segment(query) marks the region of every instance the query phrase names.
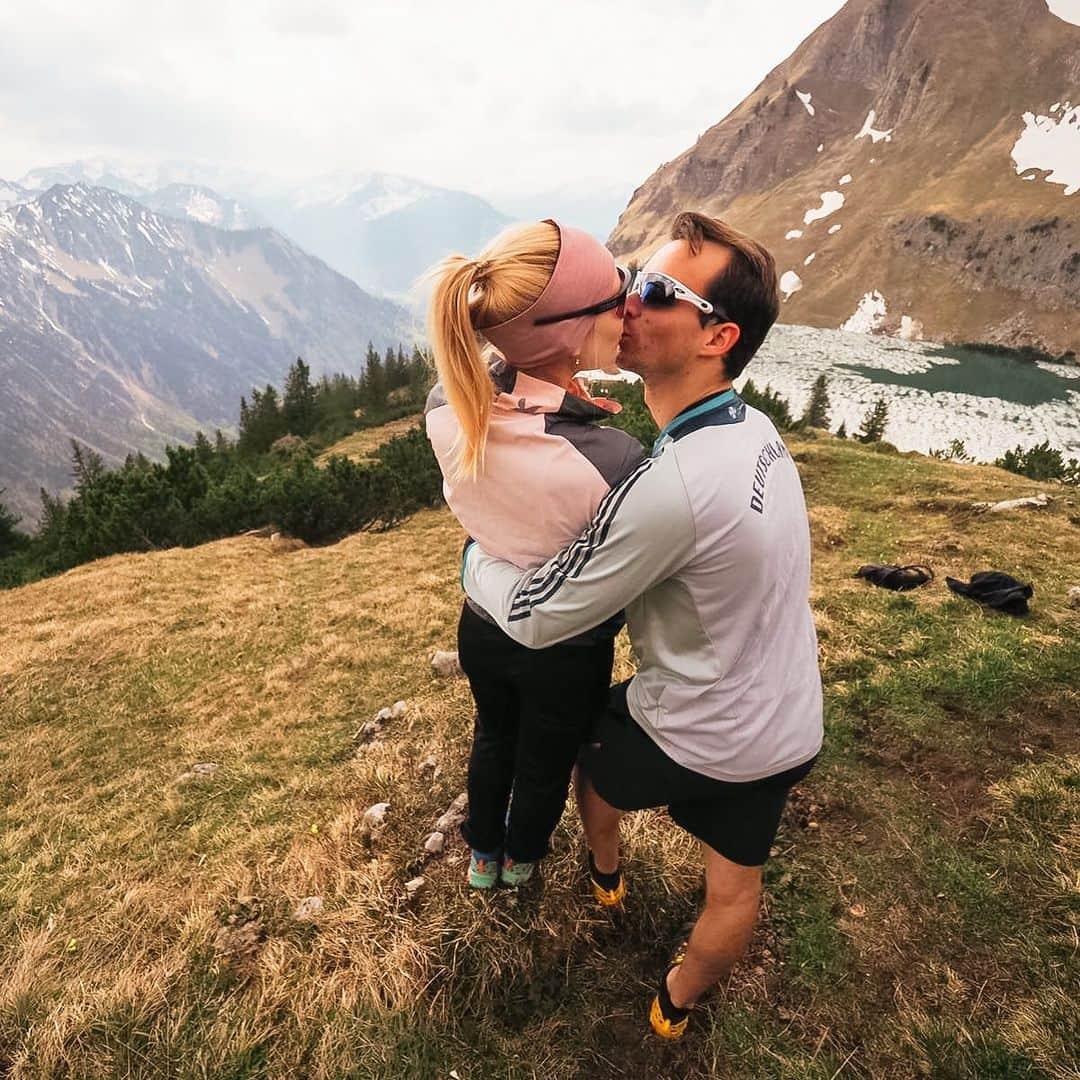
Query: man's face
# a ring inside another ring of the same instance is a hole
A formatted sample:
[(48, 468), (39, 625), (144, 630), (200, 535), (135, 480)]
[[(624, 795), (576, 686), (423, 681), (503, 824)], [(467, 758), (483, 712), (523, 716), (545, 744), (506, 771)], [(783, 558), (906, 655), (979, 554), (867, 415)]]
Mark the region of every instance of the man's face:
[[(625, 304), (623, 333), (620, 339), (617, 363), (621, 368), (637, 373), (647, 381), (651, 375), (673, 375), (694, 363), (712, 332), (711, 326), (702, 327), (698, 310), (689, 302), (677, 301), (672, 308), (646, 308), (637, 295), (629, 295)], [(700, 296), (704, 296), (711, 282), (727, 265), (731, 255), (726, 247), (706, 241), (697, 255), (692, 254), (688, 241), (676, 240), (666, 244), (653, 254), (643, 267), (643, 271), (660, 271), (676, 279)]]

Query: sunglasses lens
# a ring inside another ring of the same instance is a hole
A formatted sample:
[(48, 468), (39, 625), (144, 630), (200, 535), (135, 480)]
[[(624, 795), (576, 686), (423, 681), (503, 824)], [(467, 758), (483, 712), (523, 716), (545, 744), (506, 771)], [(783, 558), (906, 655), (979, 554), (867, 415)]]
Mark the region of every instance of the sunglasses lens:
[(647, 281), (641, 289), (640, 294), (643, 305), (653, 307), (670, 307), (675, 303), (676, 299), (674, 291), (666, 282), (658, 281)]

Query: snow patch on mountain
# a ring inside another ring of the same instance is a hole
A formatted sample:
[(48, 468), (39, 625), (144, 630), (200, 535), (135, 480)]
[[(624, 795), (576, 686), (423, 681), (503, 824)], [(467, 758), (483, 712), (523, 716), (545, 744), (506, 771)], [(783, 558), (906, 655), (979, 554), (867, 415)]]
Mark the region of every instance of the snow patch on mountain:
[(1047, 0), (1047, 4), (1051, 12), (1062, 20), (1080, 26), (1080, 4), (1075, 0)]
[(850, 173), (841, 177), (838, 182), (838, 186), (843, 186), (850, 183), (853, 179)]
[(843, 207), (846, 198), (840, 191), (828, 191), (821, 194), (821, 206), (815, 209), (807, 210), (804, 216), (804, 223), (808, 225), (817, 220), (823, 219)]
[(813, 262), (816, 257), (817, 252), (813, 252), (808, 255), (804, 261), (804, 266), (809, 266)]
[(1022, 117), (1025, 128), (1013, 147), (1011, 153), (1018, 175), (1034, 170), (1046, 172), (1045, 182), (1064, 186), (1066, 197), (1080, 191), (1080, 106), (1060, 102), (1051, 108), (1048, 116), (1025, 112)]
[(884, 324), (887, 312), (886, 298), (876, 289), (868, 292), (861, 298), (855, 312), (840, 328), (844, 331), (858, 333), (871, 333), (881, 328)]
[(812, 94), (808, 92), (804, 92), (796, 90), (796, 95), (802, 103), (811, 117), (815, 116), (815, 107), (811, 104)]
[(922, 340), (923, 336), (923, 323), (919, 320), (905, 314), (901, 316), (901, 320), (898, 335), (901, 340), (912, 341)]
[(320, 206), (337, 206), (349, 201), (354, 214), (359, 214), (362, 220), (373, 220), (391, 214), (423, 199), (436, 189), (402, 176), (379, 173), (340, 173), (320, 178), (302, 187), (294, 193), (293, 201), (297, 208)]
[(803, 283), (799, 275), (794, 270), (789, 270), (784, 273), (780, 279), (780, 288), (784, 295), (782, 299), (787, 300), (796, 292), (802, 289)]
[(839, 232), (842, 229), (843, 225), (838, 223), (831, 226), (828, 230), (828, 235), (833, 235)]
[(862, 128), (859, 133), (855, 136), (855, 140), (866, 137), (870, 137), (874, 145), (880, 141), (891, 142), (893, 129), (883, 130), (875, 129), (873, 126), (876, 120), (876, 110), (870, 110)]
[(223, 210), (220, 203), (202, 191), (194, 191), (184, 206), (184, 210), (187, 216), (193, 220), (209, 225), (220, 226), (224, 218)]
[(785, 239), (789, 240), (800, 239), (803, 235), (803, 231), (798, 229), (789, 230), (785, 235)]

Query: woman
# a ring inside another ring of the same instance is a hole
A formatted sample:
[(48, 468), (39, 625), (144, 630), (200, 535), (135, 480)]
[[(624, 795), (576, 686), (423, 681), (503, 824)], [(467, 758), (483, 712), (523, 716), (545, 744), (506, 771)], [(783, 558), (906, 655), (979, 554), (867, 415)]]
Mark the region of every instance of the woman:
[[(613, 368), (622, 326), (622, 306), (631, 277), (599, 242), (580, 230), (547, 221), (511, 228), (495, 239), (477, 259), (450, 256), (432, 272), (435, 284), (429, 311), (429, 332), (440, 380), (428, 400), (426, 428), (443, 473), (445, 498), (465, 530), (488, 551), (525, 568), (541, 565), (583, 532), (606, 493), (640, 462), (641, 446), (624, 432), (595, 424), (619, 407), (612, 401), (591, 399), (573, 375), (580, 369)], [(468, 879), (475, 888), (523, 884), (549, 849), (550, 836), (561, 815), (576, 754), (606, 700), (620, 616), (580, 637), (537, 651), (519, 646), (466, 600), (458, 628), (459, 655), (477, 707), (468, 775), (469, 814), (462, 831), (472, 850)]]

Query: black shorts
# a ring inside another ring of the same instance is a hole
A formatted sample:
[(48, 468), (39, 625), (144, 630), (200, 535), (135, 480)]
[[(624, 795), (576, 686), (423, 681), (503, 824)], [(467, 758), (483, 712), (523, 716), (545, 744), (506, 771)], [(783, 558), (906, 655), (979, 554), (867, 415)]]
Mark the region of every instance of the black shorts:
[(600, 719), (592, 740), (582, 749), (580, 764), (600, 796), (615, 808), (626, 811), (667, 806), (673, 821), (732, 862), (746, 866), (764, 865), (777, 831), (790, 788), (808, 774), (815, 759), (775, 775), (749, 782), (726, 782), (692, 771), (669, 758), (633, 719), (626, 706), (627, 682), (612, 687), (608, 706)]

